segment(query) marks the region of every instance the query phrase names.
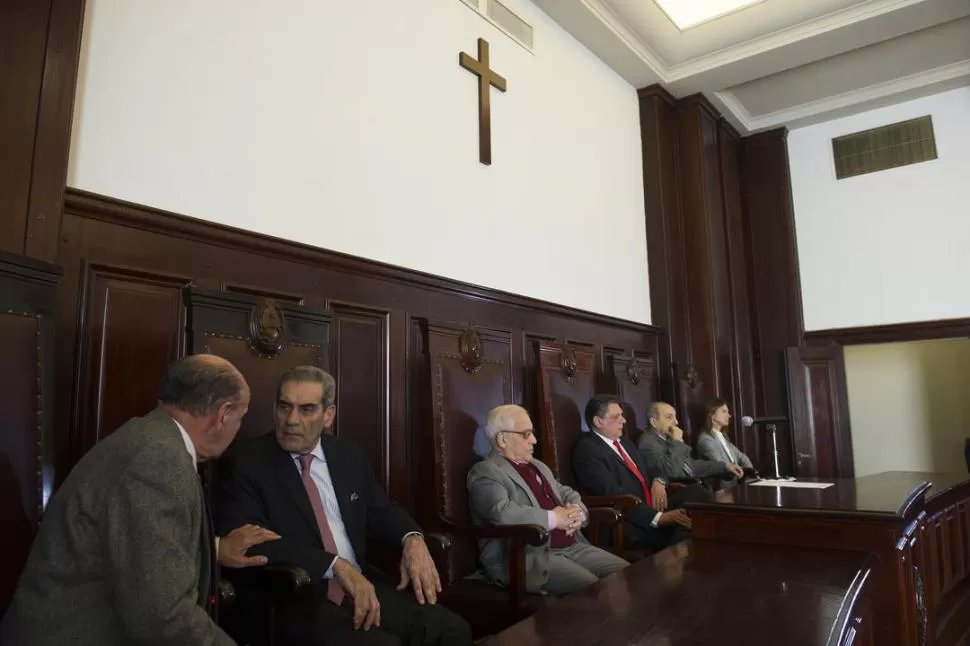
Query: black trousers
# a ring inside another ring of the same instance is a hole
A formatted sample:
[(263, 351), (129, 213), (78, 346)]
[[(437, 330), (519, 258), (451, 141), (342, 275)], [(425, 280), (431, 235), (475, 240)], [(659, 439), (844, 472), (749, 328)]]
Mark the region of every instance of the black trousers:
[[(657, 551), (690, 538), (690, 531), (678, 525), (646, 528), (627, 522), (624, 528), (624, 540), (627, 548), (638, 549), (644, 548)], [(712, 499), (712, 494), (708, 489), (698, 484), (691, 484), (668, 492), (668, 509), (679, 509), (684, 507), (687, 502), (695, 502), (708, 501)]]
[(440, 605), (418, 604), (410, 587), (400, 591), (396, 590), (396, 584), (379, 573), (368, 571), (366, 575), (373, 585), (380, 605), (381, 624), (379, 628), (355, 630), (353, 624), (353, 600), (348, 595), (340, 607), (329, 602), (323, 594), (288, 604), (280, 610), (277, 620), (285, 646), (471, 646), (471, 629), (463, 618)]

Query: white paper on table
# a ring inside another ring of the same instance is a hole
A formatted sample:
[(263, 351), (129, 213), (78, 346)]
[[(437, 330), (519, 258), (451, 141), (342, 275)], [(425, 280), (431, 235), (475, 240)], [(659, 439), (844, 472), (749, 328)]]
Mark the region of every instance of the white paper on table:
[(764, 479), (749, 484), (748, 486), (782, 487), (815, 489), (824, 489), (833, 486), (835, 483), (798, 481), (778, 480)]

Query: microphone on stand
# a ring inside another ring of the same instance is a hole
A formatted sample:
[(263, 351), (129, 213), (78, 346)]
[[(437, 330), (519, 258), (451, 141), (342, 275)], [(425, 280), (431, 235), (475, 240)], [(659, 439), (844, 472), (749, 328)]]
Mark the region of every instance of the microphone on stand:
[(742, 426), (747, 428), (752, 427), (757, 424), (765, 424), (767, 430), (771, 435), (773, 454), (773, 461), (774, 471), (773, 478), (776, 480), (794, 480), (794, 478), (783, 478), (780, 473), (776, 435), (776, 425), (779, 423), (788, 423), (789, 419), (785, 416), (765, 416), (761, 417), (743, 416), (741, 419)]
[(743, 416), (741, 420), (743, 427), (752, 427), (753, 425), (762, 423), (769, 424), (788, 422), (788, 418), (784, 416), (769, 416), (759, 417)]

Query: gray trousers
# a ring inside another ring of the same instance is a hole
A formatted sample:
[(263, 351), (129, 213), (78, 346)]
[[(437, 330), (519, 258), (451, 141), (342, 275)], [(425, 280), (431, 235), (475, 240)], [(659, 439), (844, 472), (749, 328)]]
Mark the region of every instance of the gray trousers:
[(600, 579), (629, 565), (627, 561), (605, 550), (585, 543), (578, 542), (562, 550), (552, 550), (550, 556), (548, 580), (542, 588), (551, 595), (564, 596), (594, 583)]

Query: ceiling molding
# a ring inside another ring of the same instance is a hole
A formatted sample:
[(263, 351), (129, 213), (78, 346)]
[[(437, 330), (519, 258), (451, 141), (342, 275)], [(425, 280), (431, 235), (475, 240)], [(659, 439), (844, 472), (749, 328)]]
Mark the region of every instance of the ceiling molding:
[(918, 90), (922, 88), (952, 81), (966, 76), (970, 81), (970, 59), (925, 71), (919, 72), (882, 83), (876, 84), (755, 117), (751, 115), (730, 91), (713, 92), (714, 104), (728, 110), (743, 126), (749, 132), (773, 128), (783, 125), (796, 123), (811, 118), (819, 118), (824, 115), (856, 105)]
[(587, 10), (603, 23), (617, 38), (640, 58), (660, 79), (664, 83), (670, 83), (668, 64), (663, 57), (647, 45), (622, 18), (600, 0), (580, 0)]
[(607, 4), (608, 0), (581, 0), (582, 4), (606, 26), (666, 83), (672, 83), (783, 47), (789, 46), (803, 40), (920, 3), (925, 0), (878, 0), (850, 7), (796, 24), (784, 29), (671, 66), (663, 56), (653, 49)]

